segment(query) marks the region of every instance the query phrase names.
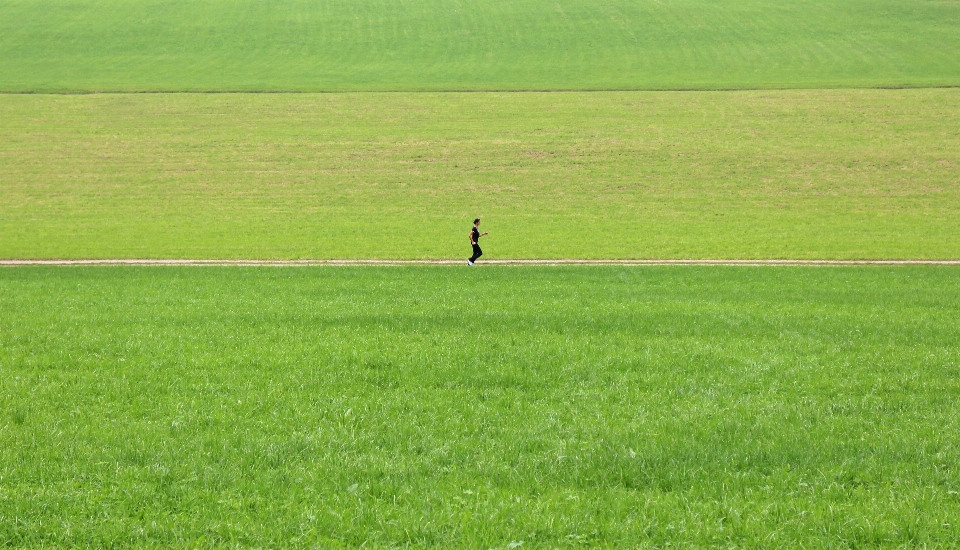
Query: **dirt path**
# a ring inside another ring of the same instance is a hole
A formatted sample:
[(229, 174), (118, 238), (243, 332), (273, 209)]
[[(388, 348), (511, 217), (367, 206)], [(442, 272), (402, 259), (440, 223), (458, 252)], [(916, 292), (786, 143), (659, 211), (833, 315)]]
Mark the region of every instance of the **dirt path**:
[[(490, 265), (522, 266), (527, 265), (553, 266), (564, 265), (612, 265), (635, 266), (692, 265), (741, 266), (837, 266), (870, 265), (960, 265), (960, 260), (841, 260), (819, 259), (667, 259), (627, 260), (605, 259), (515, 259), (511, 260), (485, 260), (478, 262), (477, 266)], [(249, 260), (209, 259), (76, 259), (72, 260), (0, 260), (0, 266), (63, 266), (104, 265), (159, 266), (275, 266), (279, 267), (296, 266), (395, 266), (418, 265), (465, 265), (465, 260), (378, 260), (374, 259), (312, 260)]]

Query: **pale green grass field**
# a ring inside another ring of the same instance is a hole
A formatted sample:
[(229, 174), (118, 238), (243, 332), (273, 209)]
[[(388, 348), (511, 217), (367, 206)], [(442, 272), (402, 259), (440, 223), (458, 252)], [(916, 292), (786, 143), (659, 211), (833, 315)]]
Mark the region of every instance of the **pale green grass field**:
[(49, 0), (5, 0), (0, 3), (0, 91), (127, 91), (242, 90), (246, 91), (636, 89), (799, 88), (960, 85), (960, 3), (956, 0), (481, 0), (271, 0)]
[(467, 232), (473, 217), (482, 216), (491, 235), (483, 242), (488, 258), (960, 258), (960, 89), (714, 92), (322, 94), (0, 96), (0, 258), (174, 257), (179, 258), (456, 258), (468, 256)]
[(801, 548), (956, 548), (960, 541), (960, 270), (935, 267), (866, 268), (21, 268), (0, 270), (0, 547), (378, 547), (489, 548), (644, 547)]

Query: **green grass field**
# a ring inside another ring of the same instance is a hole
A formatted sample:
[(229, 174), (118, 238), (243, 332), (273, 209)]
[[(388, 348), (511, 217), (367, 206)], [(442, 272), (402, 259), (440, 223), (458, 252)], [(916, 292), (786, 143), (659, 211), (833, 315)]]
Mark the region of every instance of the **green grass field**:
[[(960, 548), (960, 271), (951, 267), (487, 267), (357, 267), (353, 268), (0, 267), (0, 547), (379, 548)], [(466, 258), (469, 221), (483, 216), (485, 258), (960, 259), (960, 0), (322, 0), (51, 0), (0, 1), (0, 258), (367, 259)], [(345, 92), (357, 93), (94, 93), (93, 92)]]
[(302, 0), (182, 0), (168, 1), (146, 0), (6, 0), (0, 4), (0, 91), (243, 91), (642, 89), (792, 88), (960, 85), (960, 3), (956, 0), (520, 0), (328, 0), (321, 2)]
[(950, 268), (423, 268), (21, 268), (0, 270), (0, 545), (16, 547), (91, 546), (281, 547), (399, 546), (459, 548), (650, 547), (950, 548), (960, 543), (960, 272)]
[(960, 89), (651, 93), (366, 94), (114, 95), (68, 96), (0, 95), (0, 258), (460, 258), (470, 253), (466, 233), (474, 216), (484, 216), (488, 258), (960, 258)]

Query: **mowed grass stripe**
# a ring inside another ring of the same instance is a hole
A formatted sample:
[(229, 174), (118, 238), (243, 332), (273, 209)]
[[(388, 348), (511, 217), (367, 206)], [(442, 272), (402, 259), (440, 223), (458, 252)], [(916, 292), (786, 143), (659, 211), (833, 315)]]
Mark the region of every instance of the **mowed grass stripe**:
[(960, 85), (960, 4), (951, 0), (786, 0), (775, 2), (764, 0), (517, 0), (509, 3), (496, 0), (352, 0), (255, 2), (251, 0), (162, 1), (68, 0), (40, 3), (30, 0), (8, 0), (0, 4), (0, 91), (242, 91), (680, 89), (799, 88)]
[(959, 544), (960, 380), (960, 271), (930, 267), (850, 268), (584, 267), (464, 270), (452, 278), (450, 268), (28, 268), (0, 269), (0, 518), (0, 541), (15, 547), (61, 546), (498, 547), (612, 546), (954, 547)]
[(480, 215), (491, 235), (483, 240), (487, 259), (959, 259), (960, 243), (960, 90), (818, 91), (426, 94), (422, 93), (189, 95), (0, 96), (0, 212), (0, 259), (167, 258), (202, 259), (456, 259), (469, 255), (467, 235), (471, 220)]

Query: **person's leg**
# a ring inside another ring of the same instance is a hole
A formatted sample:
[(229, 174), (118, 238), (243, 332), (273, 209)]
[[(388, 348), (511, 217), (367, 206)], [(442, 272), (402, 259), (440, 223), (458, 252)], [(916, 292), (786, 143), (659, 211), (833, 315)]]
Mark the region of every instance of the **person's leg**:
[(482, 252), (480, 248), (477, 244), (473, 244), (473, 255), (469, 258), (469, 262), (471, 262), (471, 263), (475, 262), (477, 258), (482, 255)]

